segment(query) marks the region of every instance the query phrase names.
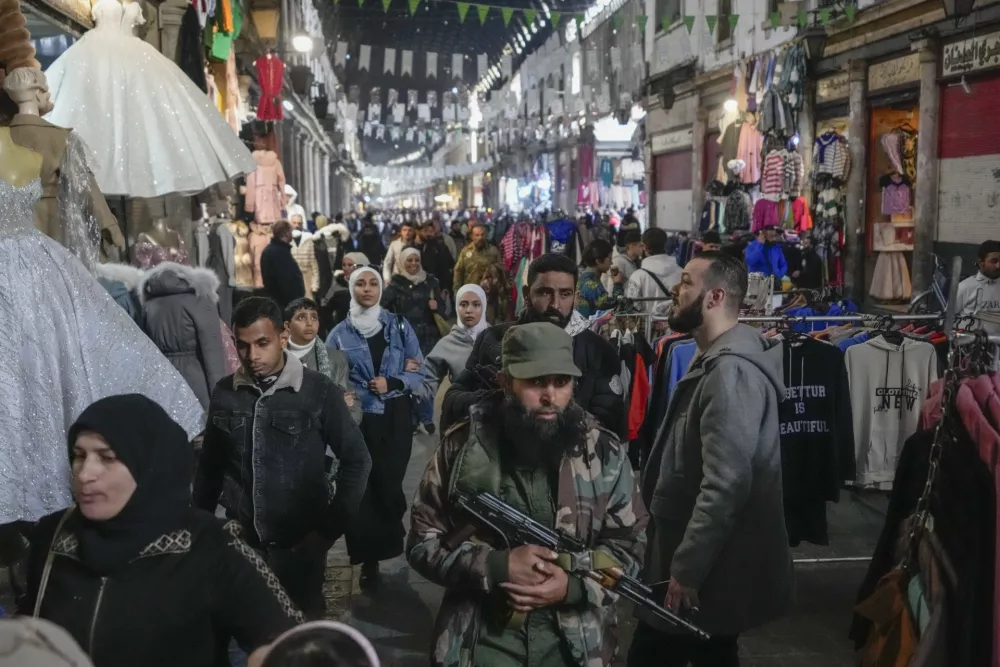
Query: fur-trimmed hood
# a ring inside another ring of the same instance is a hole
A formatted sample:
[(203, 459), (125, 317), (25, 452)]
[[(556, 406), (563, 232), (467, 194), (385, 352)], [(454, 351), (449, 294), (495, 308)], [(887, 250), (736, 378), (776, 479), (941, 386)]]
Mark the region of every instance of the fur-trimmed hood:
[(97, 265), (95, 270), (97, 277), (110, 281), (121, 283), (129, 290), (134, 290), (138, 288), (144, 278), (145, 272), (140, 268), (125, 264), (111, 263)]
[(342, 223), (333, 222), (317, 230), (316, 235), (319, 236), (329, 237), (335, 234), (339, 236), (340, 242), (345, 243), (350, 239), (350, 232), (346, 225)]
[(164, 262), (146, 271), (137, 291), (140, 303), (145, 304), (149, 299), (177, 294), (193, 293), (200, 298), (207, 298), (214, 302), (218, 301), (218, 289), (221, 283), (215, 273), (207, 269), (187, 266), (171, 262)]

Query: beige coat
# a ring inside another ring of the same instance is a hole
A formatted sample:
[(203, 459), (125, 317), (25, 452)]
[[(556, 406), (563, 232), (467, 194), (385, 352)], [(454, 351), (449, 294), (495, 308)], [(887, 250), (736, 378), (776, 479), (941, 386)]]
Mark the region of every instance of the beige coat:
[(313, 298), (319, 289), (319, 270), (314, 245), (313, 234), (302, 230), (297, 237), (292, 240), (292, 254), (302, 273), (307, 298)]

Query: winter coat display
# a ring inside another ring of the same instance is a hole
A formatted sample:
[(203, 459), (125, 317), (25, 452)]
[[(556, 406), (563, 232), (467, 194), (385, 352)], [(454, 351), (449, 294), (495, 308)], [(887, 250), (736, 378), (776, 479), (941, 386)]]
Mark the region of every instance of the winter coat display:
[(273, 237), (271, 241), (261, 254), (261, 269), (262, 285), (268, 296), (277, 302), (283, 310), (291, 301), (306, 296), (306, 289), (302, 272), (292, 253), (292, 246), (288, 243)]
[(209, 270), (165, 262), (147, 271), (143, 277), (138, 290), (139, 298), (142, 305), (147, 334), (185, 379), (203, 406), (208, 408), (212, 387), (226, 375), (225, 359), (218, 312), (218, 278)]
[(267, 225), (255, 223), (251, 223), (250, 232), (248, 239), (248, 243), (251, 259), (251, 269), (253, 277), (253, 288), (260, 289), (264, 287), (260, 264), (263, 251), (268, 245), (272, 239), (271, 225)]
[(783, 356), (784, 401), (779, 404), (780, 435), (785, 523), (791, 545), (796, 546), (802, 541), (823, 545), (829, 545), (826, 516), (826, 501), (836, 502), (844, 482), (855, 478), (854, 441), (850, 391), (843, 351), (832, 345), (805, 337), (793, 336), (784, 343)]
[(751, 226), (751, 200), (749, 195), (740, 188), (735, 188), (727, 197), (724, 210), (724, 226), (726, 233), (734, 233), (750, 231)]
[(255, 60), (260, 88), (260, 100), (257, 110), (257, 119), (261, 121), (279, 121), (284, 119), (284, 111), (281, 97), (281, 93), (284, 86), (284, 76), (285, 64), (271, 52)]
[(435, 299), (439, 313), (445, 306), (441, 294), (440, 286), (435, 276), (427, 275), (424, 281), (417, 283), (410, 280), (407, 276), (397, 273), (387, 285), (382, 296), (381, 304), (384, 309), (406, 319), (413, 328), (419, 341), (421, 351), (425, 354), (429, 353), (441, 336), (433, 316), (436, 311), (432, 311), (428, 305), (430, 300)]
[(827, 175), (840, 181), (846, 180), (850, 167), (850, 156), (848, 144), (846, 138), (834, 131), (829, 131), (816, 138), (813, 148), (813, 170), (816, 175)]
[(248, 214), (252, 213), (256, 222), (261, 223), (272, 223), (281, 219), (284, 200), (285, 176), (279, 157), (274, 151), (254, 151), (253, 156), (257, 164), (257, 169), (247, 175), (246, 190), (244, 209)]
[(292, 254), (301, 271), (305, 288), (306, 298), (315, 299), (319, 288), (319, 270), (314, 245), (314, 235), (305, 231), (295, 230), (293, 233)]
[(773, 276), (779, 280), (788, 273), (788, 268), (781, 244), (766, 244), (755, 239), (745, 248), (745, 260), (748, 272), (761, 273), (765, 276)]
[[(195, 506), (205, 509), (220, 505), (248, 531), (253, 542), (287, 549), (299, 544), (310, 532), (317, 531), (328, 537), (340, 537), (361, 501), (371, 465), (369, 453), (345, 402), (343, 390), (325, 375), (306, 369), (294, 355), (286, 353), (284, 367), (273, 385), (263, 394), (243, 368), (222, 380), (215, 389), (193, 492)], [(334, 459), (338, 464), (335, 480), (329, 474)]]
[[(566, 330), (573, 338), (573, 355), (575, 364), (582, 374), (577, 383), (573, 398), (578, 404), (597, 418), (605, 428), (617, 434), (623, 432), (625, 409), (622, 397), (623, 389), (619, 375), (621, 363), (613, 345), (588, 327), (586, 319), (574, 310)], [(504, 323), (487, 328), (476, 340), (465, 367), (445, 394), (441, 415), (441, 429), (444, 433), (449, 426), (467, 417), (469, 408), (489, 392), (496, 389), (488, 380), (501, 366), (501, 345), (504, 333), (515, 323)]]
[(937, 379), (937, 358), (934, 348), (930, 343), (903, 338), (897, 345), (881, 335), (847, 349), (846, 359), (851, 395), (857, 475), (856, 482), (861, 485), (884, 489), (891, 488), (903, 443), (918, 429), (920, 413), (931, 382)]
[[(783, 518), (779, 402), (785, 393), (782, 378), (782, 348), (778, 341), (765, 339), (753, 328), (739, 324), (717, 338), (677, 384), (671, 396), (666, 417), (653, 444), (641, 481), (642, 497), (649, 510), (653, 530), (645, 562), (644, 581), (648, 583), (673, 579), (699, 592), (698, 626), (715, 635), (737, 635), (781, 617), (791, 609), (793, 582), (792, 562)], [(657, 620), (640, 611), (639, 618), (659, 628)]]
[(52, 553), (51, 572), (41, 600), (40, 616), (65, 628), (99, 667), (175, 667), (182, 664), (192, 667), (214, 667), (217, 663), (221, 627), (250, 651), (269, 642), (304, 620), (260, 557), (239, 538), (239, 528), (234, 521), (224, 524), (210, 513), (192, 511), (187, 528), (164, 534), (143, 549), (141, 556), (108, 578), (96, 575), (78, 559), (79, 541), (65, 526), (56, 534), (62, 513), (44, 518), (33, 533), (29, 570), (29, 596), (21, 613), (32, 614), (47, 556)]
[(235, 245), (233, 253), (234, 261), (234, 271), (235, 285), (242, 287), (254, 287), (254, 279), (253, 260), (251, 256), (249, 238), (250, 230), (246, 223), (239, 221), (234, 221), (227, 224), (235, 240)]

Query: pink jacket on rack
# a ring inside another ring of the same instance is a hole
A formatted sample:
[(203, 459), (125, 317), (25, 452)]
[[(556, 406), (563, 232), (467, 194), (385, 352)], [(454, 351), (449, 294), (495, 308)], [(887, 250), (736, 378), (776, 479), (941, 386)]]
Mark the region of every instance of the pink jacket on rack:
[(252, 153), (258, 165), (256, 170), (248, 175), (246, 186), (245, 209), (248, 213), (253, 213), (255, 221), (261, 223), (272, 223), (280, 220), (284, 201), (285, 177), (279, 157), (275, 152), (259, 150)]

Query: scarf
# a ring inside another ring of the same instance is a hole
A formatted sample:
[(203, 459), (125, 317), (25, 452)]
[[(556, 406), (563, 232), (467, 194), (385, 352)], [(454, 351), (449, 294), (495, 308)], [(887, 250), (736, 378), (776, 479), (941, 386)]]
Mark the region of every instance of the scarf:
[(186, 527), (192, 512), (190, 490), (194, 465), (192, 450), (184, 429), (171, 419), (161, 406), (142, 395), (128, 394), (104, 398), (87, 407), (68, 431), (68, 452), (72, 461), (74, 446), (79, 435), (86, 431), (96, 432), (107, 442), (119, 461), (127, 467), (136, 483), (136, 488), (120, 512), (108, 520), (90, 520), (78, 509), (67, 521), (67, 526), (78, 537), (80, 561), (96, 575), (105, 576), (123, 568), (147, 546), (163, 535)]
[(422, 266), (418, 272), (414, 274), (407, 273), (405, 269), (405, 260), (410, 256), (415, 254), (420, 258), (420, 251), (416, 248), (411, 246), (404, 249), (399, 253), (399, 258), (395, 263), (393, 270), (394, 275), (401, 275), (415, 285), (419, 285), (425, 281), (428, 276)]
[(475, 294), (479, 299), (482, 305), (482, 309), (479, 322), (472, 327), (468, 327), (463, 323), (459, 317), (456, 326), (459, 330), (467, 332), (471, 337), (474, 342), (477, 336), (489, 326), (486, 320), (487, 300), (484, 290), (478, 285), (474, 284), (466, 284), (456, 291), (456, 296), (455, 300), (456, 308), (456, 313), (458, 313), (458, 305), (464, 295), (471, 293)]
[(317, 338), (315, 338), (307, 344), (301, 345), (295, 344), (289, 337), (287, 350), (300, 360), (315, 348)]
[(367, 273), (375, 276), (378, 280), (380, 299), (383, 288), (383, 282), (380, 273), (371, 267), (365, 266), (355, 269), (350, 278), (349, 287), (351, 299), (348, 317), (353, 327), (365, 338), (369, 338), (382, 329), (382, 324), (380, 320), (382, 309), (379, 304), (366, 308), (357, 302), (354, 295), (355, 285), (359, 278)]
[(351, 259), (357, 267), (370, 265), (371, 263), (369, 259), (364, 252), (349, 252), (344, 255), (344, 259)]

